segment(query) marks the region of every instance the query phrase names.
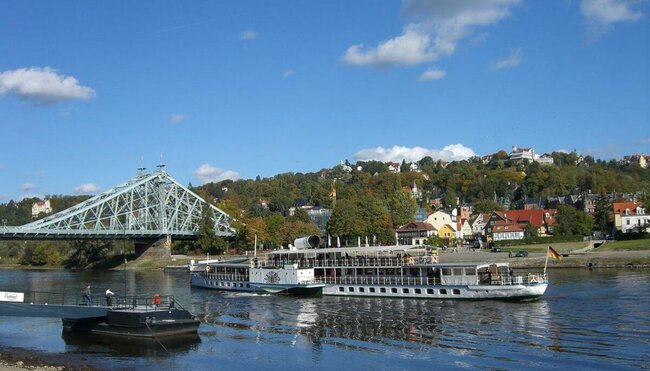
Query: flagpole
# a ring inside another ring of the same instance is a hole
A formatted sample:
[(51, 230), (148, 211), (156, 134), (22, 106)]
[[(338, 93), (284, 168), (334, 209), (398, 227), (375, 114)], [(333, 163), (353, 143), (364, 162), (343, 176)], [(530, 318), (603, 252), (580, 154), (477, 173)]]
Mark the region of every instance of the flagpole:
[(544, 271), (544, 276), (546, 276), (546, 272), (547, 268), (548, 258), (550, 245), (548, 246), (547, 247), (547, 251), (545, 260)]

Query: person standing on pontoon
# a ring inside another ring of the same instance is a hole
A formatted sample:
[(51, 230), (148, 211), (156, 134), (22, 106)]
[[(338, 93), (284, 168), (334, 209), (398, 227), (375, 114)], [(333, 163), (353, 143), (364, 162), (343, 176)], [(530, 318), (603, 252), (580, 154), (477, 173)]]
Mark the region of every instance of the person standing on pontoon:
[(90, 306), (92, 305), (91, 292), (90, 285), (88, 284), (83, 291), (83, 295), (84, 303), (85, 305)]
[(112, 306), (112, 304), (114, 293), (108, 288), (105, 293), (106, 301), (107, 306)]

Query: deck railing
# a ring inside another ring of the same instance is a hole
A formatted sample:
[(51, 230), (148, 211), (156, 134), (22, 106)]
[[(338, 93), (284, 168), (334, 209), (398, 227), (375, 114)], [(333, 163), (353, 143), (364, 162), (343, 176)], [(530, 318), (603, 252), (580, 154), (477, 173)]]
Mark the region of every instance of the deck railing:
[(216, 280), (244, 282), (249, 282), (249, 275), (244, 275), (236, 273), (208, 273), (202, 272), (201, 275), (203, 278)]
[[(343, 276), (341, 277), (321, 277), (317, 279), (322, 283), (329, 284), (377, 285), (412, 286), (423, 286), (442, 285), (441, 281), (437, 278), (419, 277), (380, 276)], [(501, 275), (491, 280), (479, 280), (471, 285), (482, 285), (505, 286), (525, 284), (547, 283), (547, 275), (537, 275), (529, 274), (526, 276), (507, 276)]]
[(90, 295), (90, 299), (88, 302), (83, 294), (44, 292), (29, 292), (24, 295), (24, 303), (47, 305), (97, 306), (110, 307), (116, 309), (130, 309), (137, 308), (145, 311), (159, 309), (182, 308), (175, 300), (173, 295), (148, 296), (120, 296), (116, 295), (110, 300), (103, 294)]
[(420, 264), (429, 264), (433, 262), (432, 256), (424, 256), (414, 257), (411, 256), (407, 257), (400, 257), (356, 258), (352, 257), (348, 258), (330, 259), (312, 259), (308, 258), (300, 259), (274, 259), (262, 260), (258, 262), (258, 266), (272, 268), (280, 268), (287, 264), (298, 264), (298, 268), (331, 267), (339, 268), (354, 267), (399, 267)]

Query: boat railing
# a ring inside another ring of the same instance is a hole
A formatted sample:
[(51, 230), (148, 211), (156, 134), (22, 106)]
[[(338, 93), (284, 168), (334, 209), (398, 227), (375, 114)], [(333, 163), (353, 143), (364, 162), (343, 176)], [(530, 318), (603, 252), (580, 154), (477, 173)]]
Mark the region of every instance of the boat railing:
[[(419, 277), (380, 276), (344, 276), (342, 277), (322, 277), (318, 278), (322, 283), (329, 284), (352, 284), (375, 285), (421, 286), (441, 285), (441, 281), (439, 278)], [(501, 275), (491, 280), (476, 282), (480, 285), (487, 285), (500, 286), (545, 283), (547, 282), (547, 275), (541, 274), (529, 274), (526, 276), (513, 276)]]
[(494, 277), (488, 281), (481, 281), (480, 284), (487, 285), (495, 285), (499, 286), (514, 285), (526, 285), (548, 283), (548, 278), (546, 274), (535, 274), (529, 273), (526, 275), (515, 275), (517, 276), (501, 275)]
[(114, 297), (113, 302), (109, 306), (114, 309), (135, 309), (143, 311), (165, 310), (174, 308), (183, 309), (181, 305), (177, 303), (173, 295), (168, 295), (162, 296), (157, 294), (151, 297), (141, 296), (118, 296)]
[(258, 262), (258, 266), (263, 267), (280, 268), (288, 264), (298, 264), (299, 269), (319, 267), (329, 268), (366, 267), (397, 267), (413, 265), (417, 263), (425, 264), (435, 262), (431, 256), (425, 256), (415, 257), (409, 256), (407, 257), (353, 257), (333, 259), (314, 259), (310, 258), (294, 259), (269, 259)]
[(90, 306), (109, 307), (116, 309), (131, 309), (135, 308), (147, 310), (165, 308), (170, 309), (176, 307), (182, 309), (175, 300), (174, 296), (170, 295), (163, 296), (157, 295), (151, 297), (139, 296), (123, 296), (115, 295), (110, 299), (105, 295), (102, 294), (90, 295), (89, 300), (85, 299), (83, 294), (62, 293), (34, 291), (30, 292), (24, 294), (24, 302), (29, 304), (48, 305)]
[(201, 272), (201, 276), (207, 279), (221, 280), (228, 281), (249, 281), (249, 275), (245, 274), (225, 273), (211, 273)]
[(382, 276), (362, 276), (360, 277), (321, 277), (320, 279), (322, 283), (329, 284), (350, 284), (373, 285), (388, 285), (411, 286), (417, 286), (436, 285), (440, 284), (440, 280), (435, 278), (421, 277), (404, 277)]

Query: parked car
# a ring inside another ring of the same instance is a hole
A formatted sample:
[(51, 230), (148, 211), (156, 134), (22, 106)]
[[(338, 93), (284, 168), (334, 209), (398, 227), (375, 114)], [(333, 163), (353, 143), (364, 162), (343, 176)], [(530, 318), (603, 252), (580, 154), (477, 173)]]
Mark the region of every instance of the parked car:
[(528, 251), (522, 250), (520, 251), (518, 251), (515, 255), (515, 257), (527, 257), (528, 255)]
[(499, 247), (492, 247), (490, 251), (493, 252), (501, 252), (501, 248)]

